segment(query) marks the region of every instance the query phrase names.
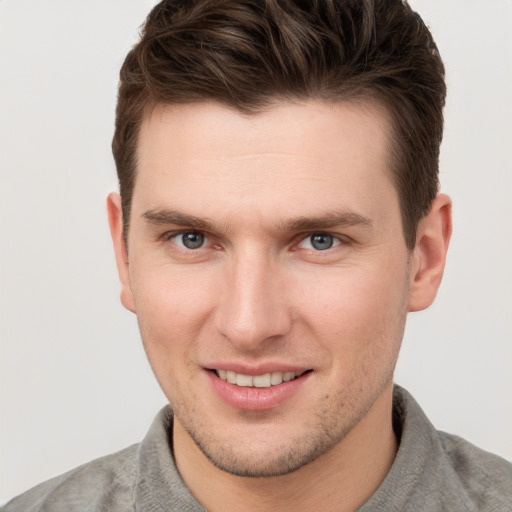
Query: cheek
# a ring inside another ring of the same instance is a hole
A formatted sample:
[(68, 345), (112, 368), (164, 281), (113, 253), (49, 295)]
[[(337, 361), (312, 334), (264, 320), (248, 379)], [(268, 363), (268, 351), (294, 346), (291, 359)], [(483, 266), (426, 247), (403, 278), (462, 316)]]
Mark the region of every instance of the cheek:
[(199, 336), (200, 331), (204, 328), (213, 306), (213, 300), (215, 296), (215, 287), (207, 282), (199, 272), (169, 267), (150, 269), (142, 273), (132, 272), (132, 287), (135, 303), (136, 312), (144, 345), (149, 357), (156, 357), (160, 360), (172, 359), (177, 353), (189, 353), (194, 350), (194, 345)]
[(183, 396), (190, 396), (194, 388), (192, 382), (199, 370), (196, 363), (197, 341), (204, 326), (205, 319), (208, 315), (208, 298), (199, 293), (193, 279), (188, 279), (176, 272), (169, 272), (168, 268), (166, 272), (150, 272), (133, 276), (132, 287), (134, 294), (137, 318), (145, 352), (154, 374), (165, 395), (175, 410), (183, 409)]
[(297, 316), (303, 319), (318, 341), (330, 354), (335, 354), (333, 364), (360, 366), (377, 365), (396, 357), (405, 325), (407, 279), (403, 272), (386, 273), (377, 271), (356, 269), (344, 269), (328, 279), (313, 279), (309, 282), (308, 291), (304, 288), (297, 292), (297, 296), (304, 297), (299, 306), (301, 311)]

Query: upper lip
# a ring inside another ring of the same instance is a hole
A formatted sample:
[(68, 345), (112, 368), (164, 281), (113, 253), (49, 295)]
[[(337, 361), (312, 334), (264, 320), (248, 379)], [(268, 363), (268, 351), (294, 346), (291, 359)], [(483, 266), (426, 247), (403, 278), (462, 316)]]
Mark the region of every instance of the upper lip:
[(250, 376), (264, 375), (268, 373), (279, 372), (283, 373), (288, 372), (301, 373), (311, 369), (311, 368), (307, 366), (287, 363), (275, 362), (270, 362), (248, 365), (248, 364), (232, 362), (216, 362), (203, 366), (209, 370), (218, 370), (220, 369)]

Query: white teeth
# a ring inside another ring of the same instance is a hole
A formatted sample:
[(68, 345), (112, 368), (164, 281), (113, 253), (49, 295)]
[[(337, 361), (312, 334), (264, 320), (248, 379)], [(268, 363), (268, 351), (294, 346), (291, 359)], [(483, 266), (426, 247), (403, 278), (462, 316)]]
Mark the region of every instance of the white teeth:
[(283, 374), (280, 372), (273, 372), (271, 375), (271, 385), (277, 385), (282, 383), (283, 381)]
[(248, 387), (252, 387), (253, 385), (253, 378), (250, 376), (241, 374), (237, 374), (236, 379), (236, 384), (237, 386)]
[(287, 382), (288, 381), (293, 380), (291, 379), (295, 378), (295, 373), (291, 372), (285, 372), (283, 375), (283, 381)]
[[(237, 382), (237, 374), (233, 371), (226, 371), (226, 381), (232, 384), (236, 384)], [(222, 377), (220, 374), (219, 376), (222, 378)]]
[(270, 373), (269, 373), (262, 375), (253, 377), (253, 383), (254, 387), (262, 388), (271, 386), (271, 377)]
[(254, 376), (239, 374), (233, 371), (227, 370), (216, 370), (217, 375), (223, 380), (241, 387), (253, 387), (264, 388), (278, 385), (284, 382), (287, 382), (296, 378), (303, 374), (305, 372), (275, 372)]

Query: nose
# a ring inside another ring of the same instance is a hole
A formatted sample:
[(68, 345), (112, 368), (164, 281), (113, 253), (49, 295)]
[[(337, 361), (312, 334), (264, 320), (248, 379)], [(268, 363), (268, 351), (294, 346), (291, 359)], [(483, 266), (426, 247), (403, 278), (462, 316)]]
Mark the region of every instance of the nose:
[(222, 290), (216, 313), (216, 327), (219, 333), (227, 338), (238, 350), (251, 351), (256, 351), (266, 346), (266, 342), (273, 341), (285, 335), (290, 331), (292, 323), (292, 317), (283, 284), (283, 276), (278, 264), (269, 257), (252, 251), (246, 251), (233, 259), (226, 269), (227, 274)]

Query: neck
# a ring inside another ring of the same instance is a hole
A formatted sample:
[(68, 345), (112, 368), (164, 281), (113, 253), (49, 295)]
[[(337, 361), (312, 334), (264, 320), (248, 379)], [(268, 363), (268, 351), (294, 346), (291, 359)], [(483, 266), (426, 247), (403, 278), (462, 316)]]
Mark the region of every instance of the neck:
[(297, 512), (315, 510), (343, 512), (355, 510), (367, 501), (383, 481), (393, 463), (398, 447), (392, 424), (392, 386), (390, 383), (367, 414), (338, 445), (309, 464), (289, 474), (277, 477), (259, 478), (238, 477), (219, 470), (207, 459), (175, 418), (173, 436), (175, 460), (182, 479), (195, 497), (209, 512), (225, 511), (227, 506), (240, 512), (250, 512), (266, 511), (273, 508)]

